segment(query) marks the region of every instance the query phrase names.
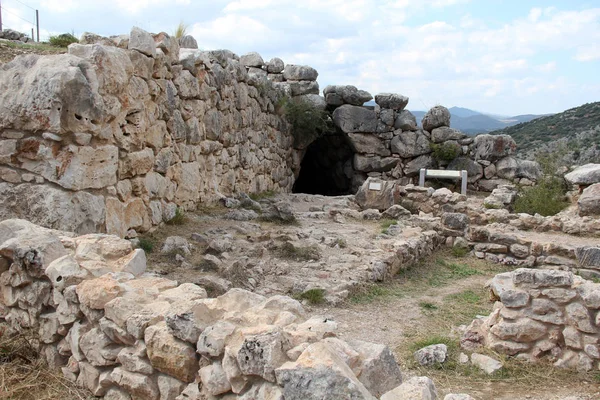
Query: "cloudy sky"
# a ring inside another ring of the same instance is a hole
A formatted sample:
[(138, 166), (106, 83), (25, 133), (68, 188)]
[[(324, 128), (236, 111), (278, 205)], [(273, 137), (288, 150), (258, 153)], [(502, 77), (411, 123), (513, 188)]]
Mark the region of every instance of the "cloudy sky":
[(481, 111), (504, 115), (558, 112), (587, 102), (600, 101), (600, 2), (595, 0), (236, 0), (1, 0), (4, 26), (30, 32), (32, 26), (23, 20), (34, 20), (34, 11), (27, 6), (39, 9), (43, 37), (54, 33), (73, 32), (78, 36), (86, 31), (107, 35), (127, 33), (133, 24), (152, 32), (164, 31), (170, 34), (182, 20), (203, 50), (226, 48), (240, 54), (257, 50), (265, 60), (279, 56), (287, 63), (311, 65), (318, 70), (321, 89), (330, 84), (352, 84), (371, 93), (396, 92), (410, 97), (409, 109), (422, 110), (437, 104), (466, 107)]

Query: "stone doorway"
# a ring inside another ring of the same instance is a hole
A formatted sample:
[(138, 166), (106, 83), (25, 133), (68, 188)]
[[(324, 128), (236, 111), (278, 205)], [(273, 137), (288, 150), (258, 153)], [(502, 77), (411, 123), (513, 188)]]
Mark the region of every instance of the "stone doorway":
[(329, 196), (353, 194), (352, 180), (354, 175), (353, 162), (354, 152), (346, 135), (340, 131), (334, 131), (325, 134), (309, 145), (303, 158), (299, 175), (293, 187), (293, 193), (319, 194)]

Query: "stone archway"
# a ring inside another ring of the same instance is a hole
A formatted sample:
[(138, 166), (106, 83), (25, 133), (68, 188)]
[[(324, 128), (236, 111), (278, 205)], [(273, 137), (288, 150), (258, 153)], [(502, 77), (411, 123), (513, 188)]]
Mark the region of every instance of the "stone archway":
[(354, 174), (353, 163), (354, 152), (346, 135), (338, 130), (326, 133), (310, 144), (307, 148), (301, 164), (300, 172), (293, 187), (293, 193), (320, 194), (330, 196), (344, 195), (353, 193), (352, 183)]

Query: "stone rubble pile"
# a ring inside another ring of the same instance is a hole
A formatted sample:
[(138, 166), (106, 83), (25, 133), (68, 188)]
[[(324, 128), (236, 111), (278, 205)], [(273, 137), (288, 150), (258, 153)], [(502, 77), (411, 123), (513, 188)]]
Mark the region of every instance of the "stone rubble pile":
[[(583, 371), (597, 370), (600, 357), (600, 290), (600, 284), (588, 281), (567, 271), (521, 268), (514, 271), (497, 275), (488, 283), (493, 297), (498, 300), (491, 315), (474, 321), (460, 340), (464, 349), (472, 350), (480, 346), (485, 346), (497, 352), (533, 362), (548, 360), (558, 367), (571, 368)], [(594, 257), (598, 263), (600, 249), (596, 249)]]
[(266, 297), (239, 289), (233, 289), (216, 298), (209, 298), (202, 287), (189, 283), (179, 285), (174, 281), (145, 273), (145, 259), (142, 252), (132, 249), (130, 242), (111, 235), (97, 234), (75, 236), (39, 227), (23, 220), (7, 220), (0, 223), (0, 288), (1, 292), (0, 315), (14, 333), (29, 328), (39, 333), (42, 353), (53, 368), (60, 368), (67, 378), (105, 399), (203, 399), (207, 398), (272, 399), (335, 399), (344, 398), (367, 399), (404, 399), (402, 392), (415, 390), (425, 380), (430, 391), (436, 393), (432, 382), (425, 378), (414, 378), (403, 384), (399, 367), (390, 350), (386, 346), (359, 341), (344, 342), (335, 336), (336, 323), (325, 317), (306, 318), (303, 308), (297, 301), (285, 296)]
[(5, 30), (0, 30), (0, 39), (2, 39), (12, 41), (25, 43), (33, 41), (34, 40), (27, 35), (17, 31), (10, 29), (3, 29)]

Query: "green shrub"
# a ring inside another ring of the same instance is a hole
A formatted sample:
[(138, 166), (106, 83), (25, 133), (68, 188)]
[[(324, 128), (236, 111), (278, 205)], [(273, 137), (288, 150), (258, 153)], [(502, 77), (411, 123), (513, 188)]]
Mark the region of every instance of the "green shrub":
[(560, 168), (560, 163), (565, 149), (560, 150), (552, 153), (539, 154), (535, 160), (541, 165), (542, 174), (535, 186), (531, 187), (519, 187), (514, 207), (515, 213), (539, 214), (543, 216), (551, 216), (556, 214), (568, 206), (568, 202), (565, 197), (566, 191), (565, 182), (563, 178), (555, 175)]
[(524, 188), (520, 188), (515, 202), (514, 209), (515, 213), (522, 213), (533, 214), (537, 213), (543, 216), (551, 216), (556, 214), (568, 206), (568, 202), (565, 199), (565, 191), (563, 182), (556, 178), (545, 178), (538, 182), (536, 186)]
[(325, 295), (326, 291), (323, 289), (317, 288), (315, 289), (311, 289), (304, 292), (297, 296), (297, 298), (303, 300), (307, 300), (309, 303), (314, 305), (318, 304), (322, 304), (325, 300)]
[(151, 253), (152, 252), (154, 247), (154, 243), (150, 240), (145, 238), (139, 238), (139, 248), (143, 250), (147, 253)]
[(173, 218), (166, 222), (169, 225), (183, 225), (185, 222), (186, 218), (184, 212), (181, 208), (177, 207), (175, 214)]
[(79, 41), (73, 34), (67, 33), (65, 33), (60, 35), (54, 36), (50, 36), (49, 41), (50, 44), (54, 46), (61, 47), (67, 47), (71, 44), (74, 43), (78, 43)]
[(434, 143), (430, 145), (433, 151), (433, 158), (439, 162), (450, 162), (455, 159), (459, 155), (460, 149), (455, 143), (446, 142), (442, 144), (436, 144)]
[(277, 249), (277, 256), (283, 259), (288, 259), (298, 261), (304, 261), (319, 260), (321, 257), (321, 251), (317, 245), (313, 245), (304, 247), (300, 246), (296, 247), (291, 242), (286, 242)]
[(467, 255), (469, 252), (470, 251), (468, 247), (454, 246), (451, 251), (451, 252), (454, 257), (461, 258)]
[(310, 102), (300, 98), (296, 98), (282, 97), (278, 102), (277, 106), (282, 111), (290, 126), (290, 132), (294, 139), (294, 146), (299, 147), (307, 145), (320, 136), (325, 132), (330, 129), (329, 118), (326, 112), (317, 108)]

